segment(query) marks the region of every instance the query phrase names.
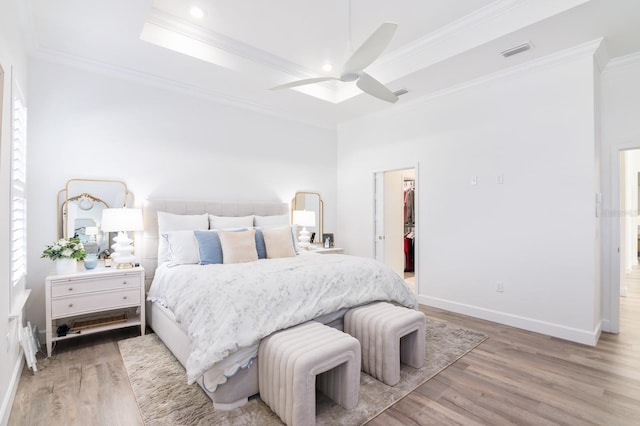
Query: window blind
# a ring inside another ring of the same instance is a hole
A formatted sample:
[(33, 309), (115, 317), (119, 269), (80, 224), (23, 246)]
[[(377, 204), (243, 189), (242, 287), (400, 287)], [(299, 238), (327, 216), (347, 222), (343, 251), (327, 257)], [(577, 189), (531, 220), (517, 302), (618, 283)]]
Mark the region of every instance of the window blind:
[(11, 167), (11, 219), (11, 282), (14, 287), (25, 280), (26, 271), (26, 163), (27, 111), (23, 96), (16, 83), (13, 87), (11, 113), (12, 132)]

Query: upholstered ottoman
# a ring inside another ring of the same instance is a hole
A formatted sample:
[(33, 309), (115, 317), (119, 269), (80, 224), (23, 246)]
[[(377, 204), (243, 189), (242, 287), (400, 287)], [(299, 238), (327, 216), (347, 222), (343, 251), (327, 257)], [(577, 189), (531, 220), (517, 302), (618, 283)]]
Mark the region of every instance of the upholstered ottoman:
[(378, 302), (349, 310), (344, 316), (344, 331), (358, 339), (361, 345), (363, 371), (390, 386), (396, 385), (400, 379), (400, 363), (402, 362), (416, 368), (422, 367), (424, 363), (426, 318), (422, 312), (398, 306), (385, 302)]
[(361, 352), (358, 340), (336, 329), (312, 321), (304, 324), (274, 333), (261, 341), (258, 353), (258, 369), (260, 398), (288, 425), (315, 425), (315, 405), (316, 387), (335, 402), (347, 409), (357, 406), (360, 382)]

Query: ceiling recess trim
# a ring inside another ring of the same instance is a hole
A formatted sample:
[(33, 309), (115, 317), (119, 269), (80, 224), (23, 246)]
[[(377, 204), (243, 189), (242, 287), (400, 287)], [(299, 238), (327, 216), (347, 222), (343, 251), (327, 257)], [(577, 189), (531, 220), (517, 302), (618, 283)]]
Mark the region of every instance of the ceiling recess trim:
[[(317, 77), (317, 73), (292, 62), (219, 33), (201, 27), (156, 8), (152, 8), (146, 19), (146, 22), (206, 44), (226, 52), (251, 61), (296, 78), (308, 78)], [(325, 86), (335, 89), (335, 83), (328, 82)], [(144, 30), (141, 39), (152, 42), (144, 37)], [(224, 64), (215, 64), (222, 66)]]

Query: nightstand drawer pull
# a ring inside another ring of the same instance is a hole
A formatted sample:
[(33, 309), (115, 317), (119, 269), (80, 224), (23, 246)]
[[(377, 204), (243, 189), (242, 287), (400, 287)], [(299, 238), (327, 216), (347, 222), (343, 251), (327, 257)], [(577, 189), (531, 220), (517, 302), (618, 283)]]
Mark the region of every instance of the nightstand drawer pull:
[(72, 304), (67, 305), (71, 308), (72, 306), (73, 308), (73, 304)]
[(123, 299), (126, 300), (127, 298), (127, 296), (124, 296)]
[(123, 281), (123, 285), (126, 285), (127, 283), (127, 281)]
[(68, 291), (73, 291), (73, 289), (74, 288), (70, 287), (69, 286)]

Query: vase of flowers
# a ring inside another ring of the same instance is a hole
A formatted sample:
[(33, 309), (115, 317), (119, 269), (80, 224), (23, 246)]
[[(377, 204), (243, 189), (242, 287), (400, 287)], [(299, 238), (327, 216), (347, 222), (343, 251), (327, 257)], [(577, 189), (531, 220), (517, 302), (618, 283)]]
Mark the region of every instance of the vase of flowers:
[(79, 260), (83, 260), (87, 256), (83, 246), (78, 237), (67, 239), (61, 239), (46, 247), (41, 256), (41, 258), (48, 258), (54, 261), (57, 274), (67, 274), (77, 272), (77, 264)]

